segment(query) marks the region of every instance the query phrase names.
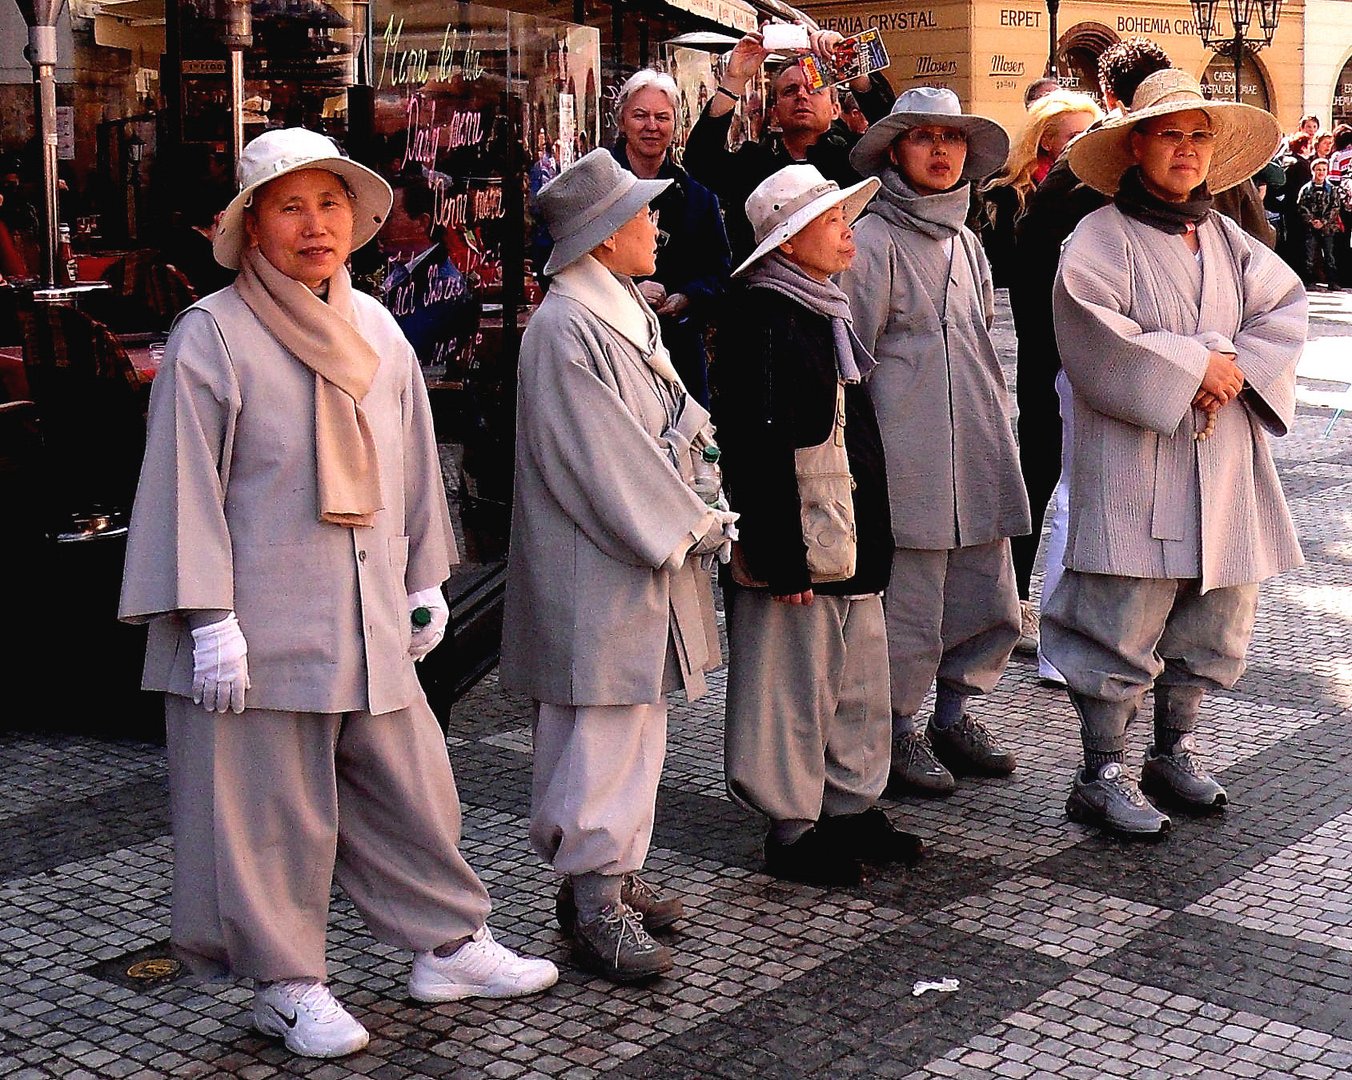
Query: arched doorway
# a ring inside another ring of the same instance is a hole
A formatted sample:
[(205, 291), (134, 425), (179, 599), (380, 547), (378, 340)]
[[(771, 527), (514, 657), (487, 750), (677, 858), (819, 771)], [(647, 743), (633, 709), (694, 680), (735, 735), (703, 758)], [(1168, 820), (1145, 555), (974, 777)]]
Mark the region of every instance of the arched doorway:
[(1058, 44), (1057, 63), (1059, 80), (1064, 88), (1089, 94), (1097, 98), (1101, 96), (1098, 78), (1098, 60), (1104, 51), (1119, 40), (1118, 35), (1105, 25), (1095, 22), (1083, 22), (1073, 26), (1062, 35)]
[[(1265, 70), (1259, 60), (1251, 53), (1245, 52), (1240, 67), (1241, 102), (1267, 110), (1271, 109), (1271, 96)], [(1235, 101), (1234, 88), (1235, 76), (1233, 59), (1213, 54), (1199, 81), (1207, 98), (1225, 101)]]
[(1331, 113), (1332, 121), (1331, 126), (1340, 123), (1352, 123), (1352, 56), (1344, 64), (1334, 85)]

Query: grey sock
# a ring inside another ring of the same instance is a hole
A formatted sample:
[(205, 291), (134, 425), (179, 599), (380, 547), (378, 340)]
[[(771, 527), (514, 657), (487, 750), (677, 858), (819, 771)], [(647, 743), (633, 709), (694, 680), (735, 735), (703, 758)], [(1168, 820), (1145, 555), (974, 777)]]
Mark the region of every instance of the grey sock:
[(1087, 782), (1092, 782), (1096, 780), (1102, 767), (1110, 763), (1122, 764), (1126, 755), (1121, 751), (1095, 751), (1085, 750), (1085, 774)]
[(960, 721), (964, 713), (966, 696), (940, 685), (937, 690), (933, 722), (935, 727), (941, 729), (947, 729), (952, 727)]
[(913, 734), (919, 729), (914, 715), (902, 715), (892, 714), (892, 735), (894, 740)]
[(589, 922), (595, 919), (603, 909), (620, 902), (622, 883), (622, 875), (603, 875), (596, 872), (570, 876), (579, 919)]
[(1185, 736), (1190, 733), (1189, 729), (1184, 729), (1173, 727), (1156, 722), (1154, 732), (1154, 749), (1157, 754), (1172, 754), (1180, 740)]

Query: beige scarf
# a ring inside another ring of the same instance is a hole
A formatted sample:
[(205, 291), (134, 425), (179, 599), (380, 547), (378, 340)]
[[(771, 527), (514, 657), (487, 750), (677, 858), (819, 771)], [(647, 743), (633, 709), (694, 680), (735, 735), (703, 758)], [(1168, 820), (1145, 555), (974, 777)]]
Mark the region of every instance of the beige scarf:
[(633, 345), (651, 369), (667, 381), (685, 389), (662, 342), (657, 318), (629, 278), (617, 276), (590, 255), (584, 255), (554, 276), (550, 288), (579, 302)]
[(244, 250), (239, 274), (233, 284), (243, 300), (274, 337), (315, 375), (315, 436), (320, 520), (348, 527), (372, 527), (375, 513), (382, 508), (379, 466), (375, 441), (360, 403), (371, 387), (381, 359), (356, 327), (350, 278), (344, 266), (329, 281), (327, 304), (301, 283), (278, 271), (255, 246)]

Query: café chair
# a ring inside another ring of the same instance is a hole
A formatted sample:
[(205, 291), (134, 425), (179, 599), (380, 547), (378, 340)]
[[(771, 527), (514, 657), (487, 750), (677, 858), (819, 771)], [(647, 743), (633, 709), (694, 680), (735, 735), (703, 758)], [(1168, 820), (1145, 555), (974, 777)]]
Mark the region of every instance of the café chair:
[(36, 304), (18, 313), (24, 337), (24, 363), (41, 435), (45, 529), (50, 538), (63, 543), (97, 540), (125, 535), (144, 449), (146, 392), (124, 347), (107, 326), (75, 308), (51, 304)]
[(106, 269), (102, 279), (111, 285), (110, 293), (95, 300), (102, 318), (113, 330), (124, 333), (140, 333), (167, 329), (179, 313), (199, 299), (186, 275), (166, 260), (160, 252), (153, 250), (132, 251)]

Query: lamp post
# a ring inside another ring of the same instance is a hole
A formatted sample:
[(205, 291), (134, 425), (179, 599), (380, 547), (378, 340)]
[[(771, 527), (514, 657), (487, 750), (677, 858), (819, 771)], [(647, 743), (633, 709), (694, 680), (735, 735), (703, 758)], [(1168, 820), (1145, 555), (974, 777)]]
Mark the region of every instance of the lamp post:
[[(1234, 70), (1234, 101), (1241, 102), (1241, 73), (1242, 61), (1246, 51), (1255, 53), (1271, 44), (1279, 21), (1284, 0), (1225, 0), (1231, 23), (1231, 33), (1226, 37), (1216, 22), (1220, 0), (1190, 0), (1198, 34), (1205, 48), (1232, 59)], [(1256, 13), (1258, 20), (1258, 36), (1248, 35)]]
[(1049, 43), (1049, 54), (1047, 68), (1047, 75), (1052, 78), (1059, 78), (1057, 59), (1058, 47), (1058, 17), (1060, 0), (1045, 0), (1048, 13)]

